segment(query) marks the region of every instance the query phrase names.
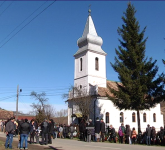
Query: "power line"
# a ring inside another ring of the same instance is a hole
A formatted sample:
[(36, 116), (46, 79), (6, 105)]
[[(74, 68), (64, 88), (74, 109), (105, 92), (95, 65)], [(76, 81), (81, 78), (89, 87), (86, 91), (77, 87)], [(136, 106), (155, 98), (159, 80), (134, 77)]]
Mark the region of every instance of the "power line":
[(45, 8), (33, 18), (19, 30), (12, 36), (3, 44), (0, 46), (1, 49), (4, 45), (5, 45), (14, 37), (28, 25), (41, 14), (52, 5), (56, 2), (56, 0), (54, 1)]
[(29, 18), (39, 9), (44, 5), (47, 1), (43, 3), (34, 11), (26, 18), (17, 26), (2, 40), (0, 42), (1, 43), (9, 37), (15, 30), (19, 27)]
[(0, 7), (4, 4), (6, 0), (2, 2), (0, 6)]
[(3, 9), (5, 10), (0, 14), (0, 17), (10, 6), (13, 2), (13, 0), (6, 8), (7, 9)]

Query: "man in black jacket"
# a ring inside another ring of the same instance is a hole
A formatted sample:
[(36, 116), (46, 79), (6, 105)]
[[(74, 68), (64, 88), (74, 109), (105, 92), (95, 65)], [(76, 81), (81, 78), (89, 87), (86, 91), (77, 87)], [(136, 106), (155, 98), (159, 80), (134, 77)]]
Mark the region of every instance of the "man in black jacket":
[(151, 129), (149, 124), (148, 123), (146, 130), (146, 134), (147, 138), (146, 139), (146, 143), (147, 145), (151, 145), (151, 138), (150, 140), (151, 136)]
[(16, 118), (12, 117), (10, 119), (6, 124), (5, 130), (6, 132), (6, 138), (5, 147), (7, 150), (8, 146), (8, 141), (9, 143), (9, 149), (12, 149), (13, 136), (14, 130), (14, 119)]
[(100, 128), (102, 141), (103, 143), (105, 140), (105, 124), (102, 118), (101, 121)]
[(47, 119), (45, 119), (43, 123), (42, 121), (41, 128), (42, 132), (41, 130), (42, 134), (42, 141), (41, 145), (45, 144), (46, 146), (48, 143), (48, 137), (49, 127)]
[(28, 149), (28, 135), (30, 132), (30, 124), (29, 124), (27, 119), (25, 119), (24, 124), (23, 122), (20, 126), (20, 134), (21, 140), (20, 149), (23, 149), (23, 143), (25, 139), (25, 149)]

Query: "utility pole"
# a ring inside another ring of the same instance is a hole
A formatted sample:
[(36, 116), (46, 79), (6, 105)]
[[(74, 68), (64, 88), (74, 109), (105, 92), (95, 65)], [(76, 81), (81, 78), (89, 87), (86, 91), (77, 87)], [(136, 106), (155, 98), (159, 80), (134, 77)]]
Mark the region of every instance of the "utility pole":
[(22, 89), (20, 89), (20, 91), (19, 90), (19, 85), (17, 85), (17, 95), (16, 108), (16, 121), (18, 118), (18, 103), (19, 97), (19, 91), (20, 93), (21, 91), (22, 93)]

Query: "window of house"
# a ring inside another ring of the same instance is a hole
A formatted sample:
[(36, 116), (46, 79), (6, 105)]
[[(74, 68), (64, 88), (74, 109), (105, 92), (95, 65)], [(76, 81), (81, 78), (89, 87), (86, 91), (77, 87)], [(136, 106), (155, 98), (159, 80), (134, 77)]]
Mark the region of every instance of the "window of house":
[(120, 114), (120, 123), (123, 123), (124, 121), (124, 115), (122, 111)]
[(136, 115), (134, 111), (132, 114), (132, 122), (136, 122)]
[(98, 72), (99, 68), (99, 61), (97, 56), (95, 59), (95, 70), (97, 70)]
[(156, 122), (156, 114), (154, 112), (153, 117), (153, 122)]
[(144, 113), (143, 116), (143, 122), (146, 122), (146, 113)]
[(82, 71), (82, 67), (84, 67), (82, 65), (83, 61), (81, 57), (80, 59), (80, 71)]
[(109, 112), (106, 112), (106, 123), (109, 123)]

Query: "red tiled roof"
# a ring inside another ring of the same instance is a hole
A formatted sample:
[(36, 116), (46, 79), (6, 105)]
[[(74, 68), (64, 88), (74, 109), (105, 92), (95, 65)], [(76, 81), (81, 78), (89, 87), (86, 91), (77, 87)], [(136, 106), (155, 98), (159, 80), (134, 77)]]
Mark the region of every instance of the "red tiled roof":
[[(107, 95), (107, 93), (110, 97), (114, 97), (114, 94), (112, 93), (111, 92), (108, 88), (109, 87), (117, 91), (118, 89), (117, 85), (115, 81), (111, 81), (107, 80), (107, 88), (99, 87), (98, 88), (98, 95), (102, 97), (106, 97)], [(119, 84), (121, 84), (120, 82)]]

